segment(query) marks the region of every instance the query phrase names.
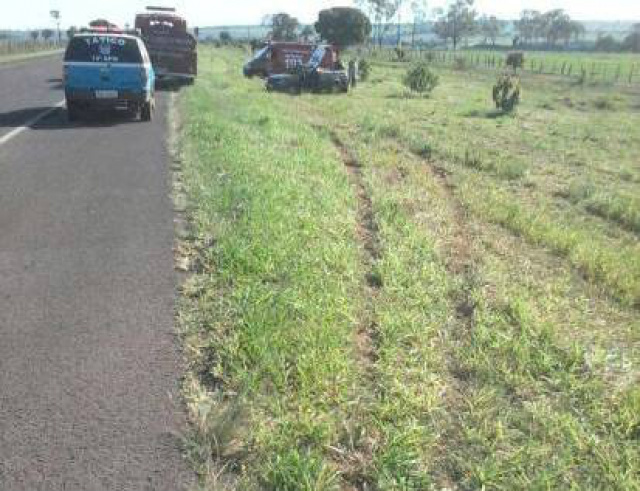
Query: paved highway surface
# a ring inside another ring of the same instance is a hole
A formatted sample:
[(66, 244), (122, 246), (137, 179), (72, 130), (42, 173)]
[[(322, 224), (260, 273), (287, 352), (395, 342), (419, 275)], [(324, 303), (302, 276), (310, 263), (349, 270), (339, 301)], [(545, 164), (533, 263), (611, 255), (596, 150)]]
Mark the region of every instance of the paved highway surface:
[[(66, 123), (65, 110), (55, 106), (63, 100), (60, 57), (0, 67), (0, 491), (35, 490), (180, 490), (193, 481), (178, 446), (183, 420), (178, 395), (179, 361), (173, 331), (174, 291), (172, 206), (169, 194), (168, 160), (165, 145), (165, 110), (167, 94), (159, 94), (156, 119), (152, 124), (130, 121), (117, 115), (71, 125)], [(50, 114), (35, 124), (32, 119), (46, 111)]]

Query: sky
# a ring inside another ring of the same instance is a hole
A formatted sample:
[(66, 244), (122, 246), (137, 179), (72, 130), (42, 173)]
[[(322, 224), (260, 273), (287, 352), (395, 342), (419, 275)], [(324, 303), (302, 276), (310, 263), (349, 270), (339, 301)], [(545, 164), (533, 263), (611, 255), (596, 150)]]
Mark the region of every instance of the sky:
[[(136, 13), (143, 10), (148, 5), (176, 6), (185, 15), (192, 26), (214, 26), (258, 24), (264, 15), (283, 11), (295, 16), (302, 22), (314, 22), (320, 9), (333, 6), (352, 5), (352, 0), (135, 0), (0, 0), (2, 11), (0, 18), (0, 29), (32, 29), (54, 26), (49, 14), (52, 9), (60, 10), (62, 27), (66, 28), (71, 25), (81, 26), (98, 17), (105, 17), (118, 24), (132, 23)], [(640, 21), (640, 0), (476, 0), (476, 7), (479, 12), (507, 19), (517, 18), (523, 9), (546, 10), (563, 7), (574, 18), (580, 20), (605, 20)], [(445, 5), (447, 0), (427, 0), (430, 9)], [(412, 0), (405, 0), (409, 5)]]

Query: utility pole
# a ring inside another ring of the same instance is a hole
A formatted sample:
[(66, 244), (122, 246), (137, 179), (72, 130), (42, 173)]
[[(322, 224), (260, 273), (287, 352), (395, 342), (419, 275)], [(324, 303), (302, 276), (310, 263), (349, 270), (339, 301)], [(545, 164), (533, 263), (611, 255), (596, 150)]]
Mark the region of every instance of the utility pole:
[(50, 10), (50, 15), (54, 20), (56, 24), (57, 30), (58, 43), (62, 42), (61, 41), (60, 20), (61, 14), (59, 10)]

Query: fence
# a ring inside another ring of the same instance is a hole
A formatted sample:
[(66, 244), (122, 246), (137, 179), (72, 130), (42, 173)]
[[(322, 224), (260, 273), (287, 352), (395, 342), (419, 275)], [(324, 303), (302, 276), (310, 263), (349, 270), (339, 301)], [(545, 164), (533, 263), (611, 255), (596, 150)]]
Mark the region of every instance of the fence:
[(43, 51), (47, 51), (59, 49), (63, 48), (63, 44), (59, 43), (56, 41), (34, 41), (30, 40), (28, 41), (0, 40), (0, 56), (8, 56), (32, 53)]
[[(572, 53), (555, 53), (525, 52), (525, 58), (524, 65), (521, 70), (528, 73), (563, 76), (582, 80), (588, 82), (635, 84), (640, 84), (640, 60), (632, 55), (620, 55), (616, 58), (601, 60), (598, 54)], [(417, 50), (404, 49), (400, 51), (394, 49), (385, 48), (368, 50), (368, 54), (371, 58), (387, 61), (410, 61), (425, 60), (439, 65), (463, 68), (468, 67), (480, 69), (499, 70), (505, 69), (506, 52), (461, 50), (457, 52), (440, 50)]]

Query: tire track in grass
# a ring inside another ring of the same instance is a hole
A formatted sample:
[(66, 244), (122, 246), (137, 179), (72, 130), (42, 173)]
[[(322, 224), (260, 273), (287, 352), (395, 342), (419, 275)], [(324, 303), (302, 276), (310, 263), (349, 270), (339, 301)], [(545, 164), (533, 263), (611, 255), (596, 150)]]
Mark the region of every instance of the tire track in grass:
[(470, 222), (468, 212), (461, 201), (455, 196), (455, 186), (450, 179), (451, 173), (431, 160), (423, 160), (426, 164), (425, 168), (442, 193), (450, 219), (450, 234), (449, 248), (443, 256), (445, 268), (455, 281), (455, 286), (449, 293), (454, 314), (452, 324), (448, 329), (448, 334), (453, 344), (442, 343), (446, 368), (449, 375), (449, 389), (446, 393), (445, 404), (448, 408), (449, 418), (442, 429), (440, 464), (435, 474), (440, 486), (446, 489), (455, 487), (457, 470), (450, 468), (447, 456), (447, 449), (456, 445), (459, 439), (457, 435), (464, 431), (459, 415), (463, 413), (465, 401), (472, 390), (469, 386), (469, 376), (460, 364), (455, 348), (469, 341), (475, 327), (476, 301), (474, 297), (479, 285), (479, 256), (474, 245), (474, 239), (469, 232)]
[(340, 155), (357, 198), (357, 237), (363, 248), (363, 262), (365, 266), (365, 307), (360, 320), (356, 343), (361, 360), (365, 366), (372, 368), (377, 358), (377, 348), (378, 328), (375, 316), (375, 302), (380, 290), (383, 286), (381, 277), (377, 270), (377, 264), (380, 258), (381, 252), (379, 230), (376, 220), (371, 197), (363, 176), (362, 164), (355, 155), (341, 139), (335, 131), (330, 131), (329, 136)]
[[(377, 378), (376, 366), (380, 342), (379, 327), (376, 314), (376, 303), (383, 285), (381, 276), (378, 270), (378, 263), (381, 257), (381, 248), (379, 227), (376, 219), (371, 196), (363, 175), (363, 165), (354, 153), (343, 141), (335, 131), (329, 130), (328, 135), (340, 156), (357, 200), (356, 236), (362, 248), (361, 259), (364, 266), (364, 276), (362, 286), (363, 305), (354, 335), (354, 345), (363, 377), (373, 387)], [(359, 445), (354, 445), (349, 454), (338, 452), (336, 456), (342, 463), (344, 479), (353, 487), (348, 489), (364, 491), (376, 488), (371, 481), (370, 470), (372, 468), (374, 451), (372, 441), (364, 439)], [(313, 125), (318, 131), (327, 134), (327, 125)]]

